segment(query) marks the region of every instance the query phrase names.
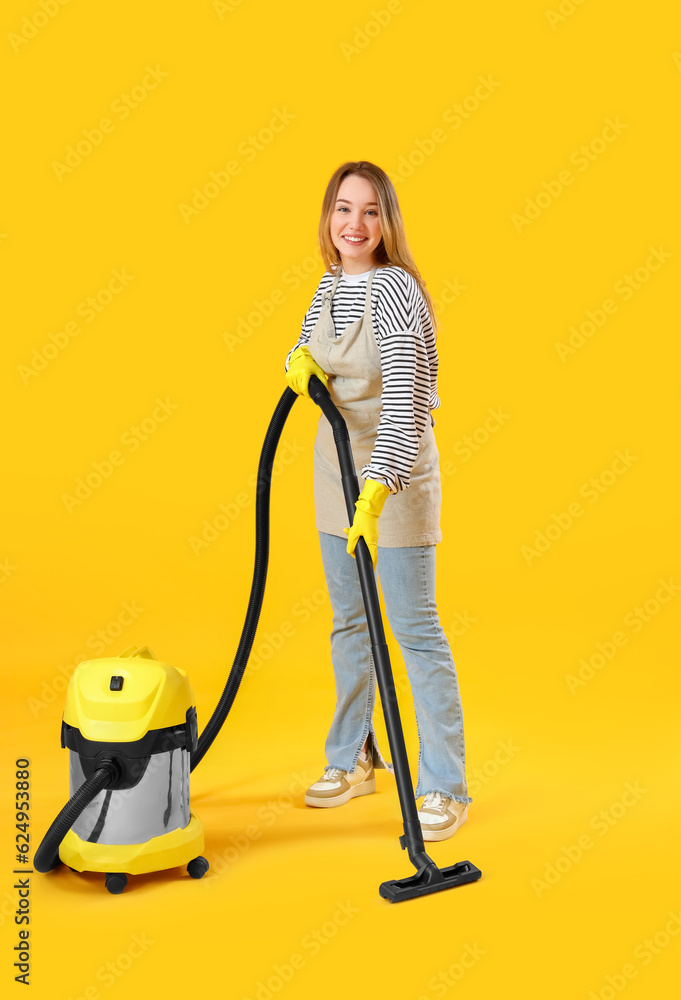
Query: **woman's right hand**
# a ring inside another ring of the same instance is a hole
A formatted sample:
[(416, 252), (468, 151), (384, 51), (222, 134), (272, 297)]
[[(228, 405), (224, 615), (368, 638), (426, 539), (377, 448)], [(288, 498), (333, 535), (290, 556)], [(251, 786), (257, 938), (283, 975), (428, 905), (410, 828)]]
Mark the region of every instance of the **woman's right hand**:
[(295, 349), (290, 358), (286, 378), (289, 387), (298, 394), (309, 396), (309, 382), (310, 378), (314, 373), (322, 382), (328, 388), (328, 376), (314, 360), (308, 347), (304, 345)]

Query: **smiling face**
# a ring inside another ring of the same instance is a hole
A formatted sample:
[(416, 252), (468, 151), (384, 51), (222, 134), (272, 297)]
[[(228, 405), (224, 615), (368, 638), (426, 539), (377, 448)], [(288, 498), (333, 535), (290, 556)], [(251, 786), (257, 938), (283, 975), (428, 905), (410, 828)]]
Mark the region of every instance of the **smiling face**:
[(330, 233), (332, 241), (340, 254), (344, 271), (348, 274), (359, 274), (368, 270), (374, 265), (373, 252), (380, 242), (382, 236), (379, 215), (379, 209), (376, 191), (372, 183), (364, 177), (355, 174), (346, 176), (340, 185), (330, 221)]

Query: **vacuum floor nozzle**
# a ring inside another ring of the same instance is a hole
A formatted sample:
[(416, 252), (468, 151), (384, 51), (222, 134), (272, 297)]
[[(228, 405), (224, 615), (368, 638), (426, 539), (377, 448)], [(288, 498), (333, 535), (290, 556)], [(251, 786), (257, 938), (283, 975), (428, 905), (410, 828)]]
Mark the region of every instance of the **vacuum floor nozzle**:
[(388, 881), (381, 884), (379, 888), (379, 893), (381, 897), (391, 902), (397, 902), (455, 887), (478, 880), (481, 876), (481, 870), (467, 860), (441, 869), (436, 866), (425, 866), (412, 876), (403, 879)]

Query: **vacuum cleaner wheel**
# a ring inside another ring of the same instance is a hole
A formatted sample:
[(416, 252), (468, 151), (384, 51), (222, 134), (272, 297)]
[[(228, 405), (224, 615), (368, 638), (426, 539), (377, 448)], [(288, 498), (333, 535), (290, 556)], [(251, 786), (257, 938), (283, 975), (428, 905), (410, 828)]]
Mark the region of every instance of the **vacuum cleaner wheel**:
[(105, 885), (107, 890), (112, 894), (121, 894), (127, 885), (127, 875), (124, 873), (106, 873)]
[(206, 858), (199, 856), (188, 863), (187, 867), (187, 871), (190, 876), (195, 879), (201, 879), (209, 869), (209, 863)]

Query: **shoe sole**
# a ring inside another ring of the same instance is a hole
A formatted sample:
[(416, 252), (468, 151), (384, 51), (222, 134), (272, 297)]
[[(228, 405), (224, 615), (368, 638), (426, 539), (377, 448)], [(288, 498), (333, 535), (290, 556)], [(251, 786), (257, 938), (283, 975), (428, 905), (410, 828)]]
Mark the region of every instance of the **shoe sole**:
[(468, 808), (467, 806), (456, 823), (446, 829), (440, 830), (429, 830), (422, 825), (422, 831), (424, 842), (436, 842), (445, 840), (454, 835), (457, 831), (466, 821), (468, 813)]
[(348, 802), (351, 798), (372, 793), (374, 792), (376, 787), (375, 778), (371, 778), (356, 785), (351, 787), (340, 796), (324, 798), (306, 794), (304, 800), (306, 805), (315, 807), (330, 808), (340, 806)]

